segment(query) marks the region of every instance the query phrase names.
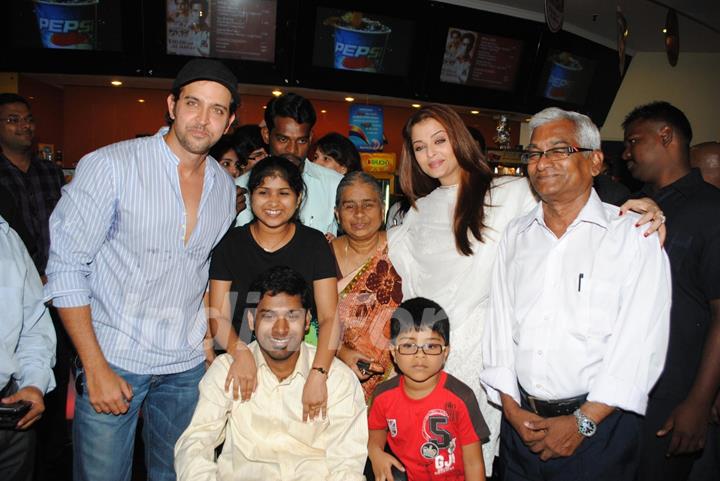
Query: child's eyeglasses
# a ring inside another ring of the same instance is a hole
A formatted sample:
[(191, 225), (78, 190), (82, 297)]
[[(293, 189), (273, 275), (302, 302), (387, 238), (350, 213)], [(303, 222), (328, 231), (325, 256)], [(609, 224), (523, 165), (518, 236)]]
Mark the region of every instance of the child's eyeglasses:
[(439, 355), (443, 353), (447, 346), (442, 344), (436, 343), (428, 343), (421, 345), (413, 343), (401, 343), (396, 346), (395, 349), (399, 354), (404, 355), (414, 355), (421, 349), (424, 354), (429, 355)]

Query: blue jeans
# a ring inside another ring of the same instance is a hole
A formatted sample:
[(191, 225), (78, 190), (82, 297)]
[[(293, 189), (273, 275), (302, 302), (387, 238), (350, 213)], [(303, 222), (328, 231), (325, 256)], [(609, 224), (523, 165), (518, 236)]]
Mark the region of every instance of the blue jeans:
[(144, 423), (142, 431), (145, 450), (147, 477), (148, 481), (175, 481), (174, 460), (174, 444), (190, 422), (199, 396), (198, 385), (205, 372), (204, 362), (185, 372), (166, 375), (138, 375), (113, 366), (113, 370), (132, 386), (133, 396), (127, 413), (118, 416), (96, 412), (89, 402), (85, 377), (80, 369), (77, 374), (82, 385), (82, 396), (77, 396), (73, 426), (73, 445), (74, 453), (73, 468), (75, 481), (129, 481), (131, 477), (134, 442), (137, 422), (141, 409)]

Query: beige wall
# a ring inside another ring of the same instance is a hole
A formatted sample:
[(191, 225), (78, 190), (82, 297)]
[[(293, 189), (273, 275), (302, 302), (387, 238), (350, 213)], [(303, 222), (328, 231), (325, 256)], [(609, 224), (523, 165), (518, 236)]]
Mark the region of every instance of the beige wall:
[(13, 72), (0, 72), (0, 92), (7, 93), (18, 93), (18, 77), (17, 73)]
[(639, 52), (633, 59), (601, 132), (603, 140), (622, 140), (623, 132), (620, 124), (626, 115), (636, 106), (656, 100), (668, 101), (683, 111), (690, 120), (693, 130), (693, 143), (715, 140), (720, 140), (720, 53), (689, 53), (681, 51), (677, 67), (670, 67), (664, 52)]

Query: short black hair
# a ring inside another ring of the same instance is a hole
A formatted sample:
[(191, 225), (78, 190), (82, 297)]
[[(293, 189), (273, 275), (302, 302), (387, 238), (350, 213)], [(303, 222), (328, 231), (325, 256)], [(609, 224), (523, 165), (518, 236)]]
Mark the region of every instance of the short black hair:
[(0, 105), (4, 105), (16, 103), (21, 103), (25, 105), (30, 110), (31, 106), (27, 99), (15, 93), (0, 93)]
[(469, 132), (473, 138), (478, 144), (482, 153), (486, 153), (486, 142), (484, 137), (480, 131), (476, 128), (472, 126), (466, 126)]
[(353, 142), (346, 137), (336, 132), (332, 132), (319, 139), (316, 143), (316, 149), (319, 148), (325, 156), (330, 156), (340, 165), (345, 167), (348, 173), (351, 172), (361, 170), (360, 155)]
[(402, 302), (392, 314), (390, 330), (391, 342), (394, 344), (401, 333), (412, 331), (419, 331), (425, 329), (429, 329), (441, 336), (447, 346), (449, 343), (449, 319), (446, 313), (442, 307), (434, 301), (421, 297), (417, 297)]
[(241, 164), (243, 165), (247, 165), (251, 153), (260, 148), (264, 148), (266, 152), (269, 150), (262, 137), (260, 126), (253, 124), (247, 124), (239, 127), (234, 131), (233, 136), (236, 150)]
[(635, 108), (626, 116), (622, 123), (624, 131), (633, 123), (640, 120), (647, 121), (657, 121), (666, 123), (682, 135), (688, 149), (693, 136), (690, 122), (681, 110), (666, 101), (656, 101)]
[(209, 153), (215, 160), (220, 161), (223, 154), (230, 150), (235, 150), (234, 140), (232, 136), (226, 134), (221, 137), (210, 149)]
[(301, 196), (305, 189), (304, 183), (302, 179), (302, 175), (298, 167), (292, 162), (284, 157), (276, 156), (269, 156), (259, 161), (252, 169), (248, 181), (248, 190), (251, 195), (262, 183), (265, 178), (277, 176), (285, 180), (296, 195)]
[(289, 117), (299, 124), (307, 123), (312, 128), (316, 122), (316, 114), (311, 102), (304, 97), (294, 93), (288, 93), (280, 96), (272, 98), (267, 104), (264, 114), (265, 123), (269, 131), (272, 131), (274, 127), (274, 119), (277, 117)]
[(249, 288), (249, 293), (257, 294), (256, 301), (252, 307), (256, 307), (266, 294), (272, 296), (280, 294), (285, 294), (291, 296), (299, 296), (303, 307), (308, 311), (311, 307), (311, 297), (309, 285), (305, 279), (298, 272), (291, 268), (286, 266), (276, 266), (268, 269), (258, 276), (251, 284)]

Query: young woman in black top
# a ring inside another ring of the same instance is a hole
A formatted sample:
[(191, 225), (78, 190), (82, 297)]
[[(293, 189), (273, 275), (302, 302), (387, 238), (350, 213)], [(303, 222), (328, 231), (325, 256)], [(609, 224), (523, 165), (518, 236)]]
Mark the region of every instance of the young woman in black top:
[[(336, 269), (333, 254), (323, 234), (296, 221), (296, 213), (302, 202), (304, 187), (299, 168), (283, 157), (270, 156), (262, 160), (252, 169), (248, 184), (250, 203), (255, 219), (245, 226), (232, 228), (214, 250), (211, 262), (209, 298), (211, 332), (219, 342), (235, 359), (228, 374), (226, 389), (232, 385), (235, 399), (239, 390), (243, 400), (249, 399), (256, 386), (256, 364), (246, 345), (251, 336), (245, 316), (246, 306), (256, 304), (248, 290), (253, 280), (270, 267), (281, 265), (291, 267), (305, 277), (312, 289), (314, 301), (313, 312), (318, 320), (318, 349), (303, 394), (303, 415), (311, 418), (324, 413), (327, 399), (326, 375), (335, 354), (338, 333), (336, 313), (337, 301)], [(233, 314), (230, 308), (234, 303), (235, 307)]]

